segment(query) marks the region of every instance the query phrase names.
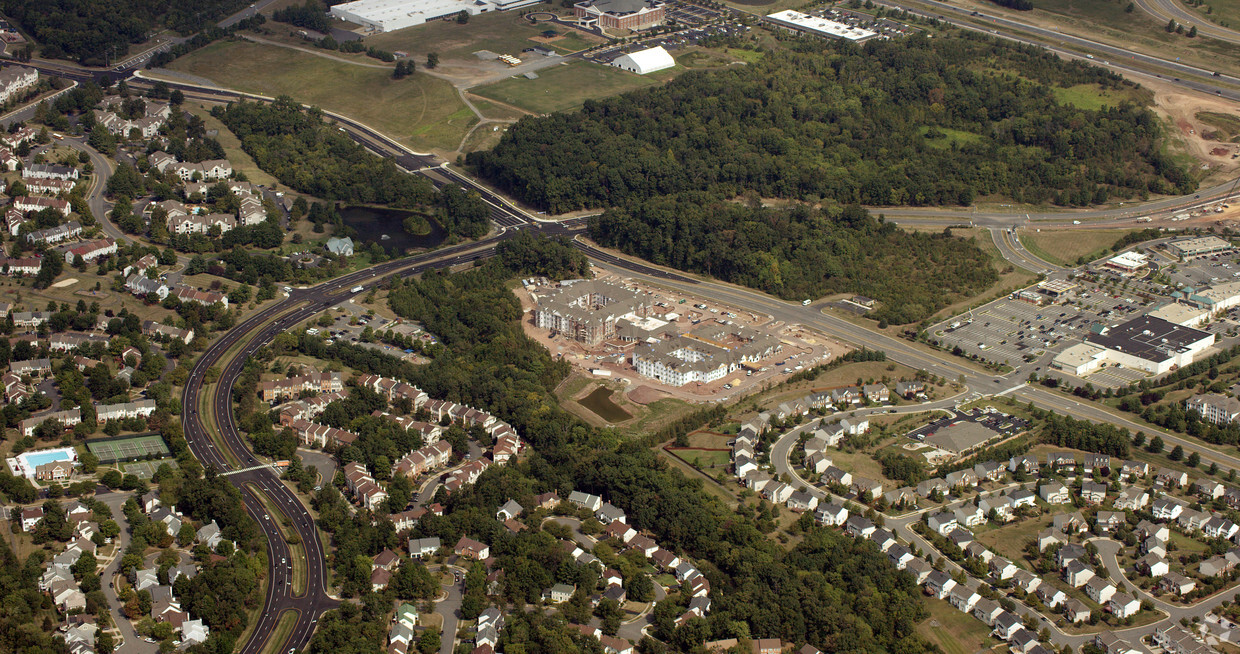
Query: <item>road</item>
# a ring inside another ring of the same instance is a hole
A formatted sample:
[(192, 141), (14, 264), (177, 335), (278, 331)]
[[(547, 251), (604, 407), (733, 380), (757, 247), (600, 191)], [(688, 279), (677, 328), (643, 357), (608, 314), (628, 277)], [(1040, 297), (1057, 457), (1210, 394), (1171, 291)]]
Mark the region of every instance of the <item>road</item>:
[(1199, 37), (1207, 37), (1231, 43), (1240, 44), (1240, 33), (1211, 22), (1207, 19), (1187, 9), (1174, 0), (1135, 0), (1135, 4), (1143, 11), (1161, 21), (1174, 19), (1178, 23), (1191, 27), (1196, 25)]
[(1020, 242), (1019, 237), (1010, 229), (991, 227), (989, 231), (995, 244), (1003, 258), (1013, 264), (1037, 274), (1051, 274), (1057, 272), (1064, 272), (1064, 268), (1046, 261), (1029, 252)]
[[(408, 267), (403, 275), (433, 267), (463, 263), (492, 254), (494, 243), (525, 229), (545, 234), (573, 234), (582, 223), (554, 224), (535, 222), (505, 198), (425, 154), (413, 152), (366, 125), (341, 115), (327, 114), (358, 142), (380, 156), (391, 157), (402, 169), (425, 176), (438, 187), (451, 182), (477, 190), (491, 208), (491, 217), (501, 228), (474, 252), (465, 252), (479, 244), (469, 244), (390, 262), (305, 290), (252, 316), (212, 344), (193, 370), (183, 398), (185, 434), (196, 457), (219, 472), (232, 469), (220, 446), (245, 467), (257, 464), (237, 430), (229, 399), (233, 381), (245, 358), (279, 332), (352, 296), (343, 291), (359, 283), (368, 288), (387, 275)], [(256, 654), (285, 609), (299, 611), (297, 624), (286, 646), (301, 648), (307, 643), (319, 615), (336, 604), (326, 592), (323, 546), (306, 510), (271, 470), (263, 468), (230, 475), (229, 479), (242, 488), (247, 509), (258, 521), (268, 541), (271, 558), (268, 596), (257, 626), (241, 652)], [(944, 354), (870, 331), (862, 326), (820, 312), (817, 307), (802, 307), (749, 290), (692, 277), (609, 254), (576, 240), (573, 244), (598, 263), (649, 282), (660, 283), (704, 298), (758, 310), (780, 320), (829, 333), (856, 345), (885, 350), (891, 359), (966, 384), (971, 394), (981, 396), (1015, 389), (1023, 375), (995, 376)], [(1144, 74), (1137, 63), (1165, 71), (1173, 84), (1239, 100), (1240, 93), (1210, 83), (1211, 72), (1004, 19), (989, 19), (1006, 37), (1029, 42), (1016, 31), (1061, 44), (1049, 48), (1070, 57), (1093, 51), (1114, 57), (1113, 68)], [(1119, 219), (1159, 211), (1180, 211), (1221, 197), (1231, 186), (1225, 183), (1189, 198), (1170, 198), (1130, 208), (1036, 214), (986, 213), (944, 210), (884, 210), (888, 216), (950, 219), (964, 215), (974, 224), (1002, 227), (1034, 220), (1068, 222), (1082, 218)], [(295, 596), (291, 591), (287, 566), (288, 548), (274, 521), (280, 517), (270, 517), (254, 492), (260, 492), (289, 519), (307, 550), (309, 580), (305, 593)], [(233, 345), (242, 345), (239, 355), (230, 361), (207, 408), (220, 430), (220, 443), (211, 440), (198, 409), (204, 375)], [(1036, 389), (1022, 389), (1023, 397), (1057, 411), (1087, 415), (1086, 409), (1056, 394)], [(35, 61), (30, 64), (43, 72), (79, 80), (115, 75), (111, 70), (87, 70), (54, 62)], [(170, 81), (169, 86), (201, 99), (225, 102), (252, 95)], [(968, 12), (943, 3), (931, 3), (939, 13), (901, 6), (908, 11), (944, 18), (970, 29)], [(1029, 266), (1047, 265), (1000, 236), (995, 243), (1009, 255)], [(1222, 467), (1240, 468), (1240, 460), (1225, 454), (1202, 451), (1203, 460), (1219, 462)], [(92, 204), (92, 211), (104, 217), (106, 208)], [(1221, 77), (1218, 82), (1240, 83), (1237, 79)], [(1200, 446), (1188, 442), (1185, 449), (1200, 450)]]
[(122, 509), (125, 502), (133, 493), (112, 491), (101, 494), (97, 493), (96, 498), (105, 504), (111, 509), (114, 519), (120, 528), (120, 532), (114, 541), (117, 545), (117, 555), (101, 572), (102, 590), (107, 601), (112, 620), (120, 633), (123, 643), (119, 644), (116, 651), (120, 654), (155, 654), (159, 649), (158, 645), (145, 642), (135, 631), (132, 624), (123, 612), (123, 607), (117, 596), (113, 581), (119, 573), (120, 564), (125, 550), (128, 546), (130, 537), (127, 519)]

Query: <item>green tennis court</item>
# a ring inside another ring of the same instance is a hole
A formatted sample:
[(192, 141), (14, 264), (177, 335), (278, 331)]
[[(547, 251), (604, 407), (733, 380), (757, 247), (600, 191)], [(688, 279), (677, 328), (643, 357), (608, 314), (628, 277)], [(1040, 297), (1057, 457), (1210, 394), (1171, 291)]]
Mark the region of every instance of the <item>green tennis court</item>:
[(86, 446), (90, 452), (96, 455), (101, 463), (113, 463), (121, 461), (134, 461), (152, 455), (162, 459), (171, 453), (161, 435), (155, 434), (147, 435), (95, 440), (86, 442)]

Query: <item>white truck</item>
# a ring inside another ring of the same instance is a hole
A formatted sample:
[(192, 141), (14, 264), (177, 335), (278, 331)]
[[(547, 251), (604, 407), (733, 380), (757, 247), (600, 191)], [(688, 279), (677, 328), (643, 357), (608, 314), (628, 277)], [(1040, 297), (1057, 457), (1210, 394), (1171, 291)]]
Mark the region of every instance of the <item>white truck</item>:
[(359, 293), (363, 291), (364, 287), (360, 285), (354, 287), (349, 291), (352, 293)]

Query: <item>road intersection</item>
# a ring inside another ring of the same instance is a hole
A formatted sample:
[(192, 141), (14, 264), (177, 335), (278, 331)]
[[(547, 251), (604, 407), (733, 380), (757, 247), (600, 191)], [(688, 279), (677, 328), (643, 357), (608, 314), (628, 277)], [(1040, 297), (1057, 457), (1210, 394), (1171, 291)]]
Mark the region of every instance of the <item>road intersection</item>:
[[(344, 290), (361, 283), (367, 290), (391, 274), (411, 275), (430, 268), (466, 263), (493, 254), (496, 243), (525, 229), (548, 235), (573, 235), (583, 228), (581, 220), (558, 224), (541, 222), (499, 194), (429, 155), (415, 153), (371, 128), (341, 115), (330, 116), (357, 141), (378, 155), (391, 158), (405, 170), (425, 176), (438, 186), (451, 182), (477, 190), (490, 207), (497, 231), (484, 240), (378, 265), (301, 291), (249, 318), (214, 342), (195, 366), (183, 397), (185, 435), (196, 458), (220, 473), (231, 470), (235, 460), (245, 469), (259, 464), (237, 430), (230, 402), (232, 384), (245, 358), (281, 332), (352, 296)], [(871, 331), (860, 325), (822, 312), (820, 304), (804, 307), (747, 289), (685, 275), (608, 253), (577, 239), (572, 244), (600, 265), (652, 284), (661, 284), (711, 300), (767, 313), (777, 320), (816, 329), (855, 345), (885, 351), (890, 359), (962, 383), (968, 396), (1006, 394), (1058, 412), (1161, 434), (1169, 447), (1178, 444), (1225, 469), (1240, 469), (1238, 458), (1042, 389), (1022, 385), (1022, 370), (1000, 377), (936, 350)], [(241, 488), (246, 506), (268, 539), (271, 574), (263, 612), (242, 652), (256, 654), (263, 649), (285, 610), (297, 612), (297, 624), (284, 647), (304, 648), (320, 615), (337, 603), (327, 592), (324, 548), (308, 511), (268, 467), (230, 474), (229, 479)], [(1001, 253), (1016, 265), (1039, 272), (1058, 268), (1026, 252), (1005, 228), (1034, 221), (1061, 225), (1080, 219), (1119, 220), (1150, 213), (1179, 211), (1216, 201), (1230, 190), (1230, 183), (1204, 190), (1192, 198), (1168, 198), (1132, 208), (1037, 214), (938, 210), (885, 210), (888, 217), (959, 224), (965, 218), (972, 224), (988, 226)], [(1164, 70), (1177, 85), (1239, 100), (1240, 94), (1204, 79), (1212, 73), (1056, 33), (1037, 34), (1062, 43), (1051, 50), (1077, 57), (1082, 51), (1113, 51), (1117, 62), (1126, 59)], [(292, 593), (291, 570), (283, 564), (292, 554), (275, 520), (254, 493), (258, 488), (281, 511), (301, 540), (307, 559), (307, 587), (301, 595)], [(112, 231), (102, 190), (110, 163), (90, 148), (76, 142), (72, 145), (87, 152), (100, 176), (89, 200), (93, 213)], [(30, 64), (44, 73), (80, 80), (117, 76), (114, 70), (88, 70), (54, 62), (35, 61)], [(169, 85), (197, 98), (223, 103), (251, 95), (170, 81)], [(211, 396), (200, 395), (209, 369), (224, 361), (230, 350), (237, 346)], [(1036, 33), (1036, 28), (1012, 21), (992, 21), (1007, 33)], [(965, 11), (942, 4), (942, 17), (963, 23)], [(217, 427), (219, 439), (213, 438), (200, 411), (207, 411)], [(776, 444), (785, 468), (790, 444)], [(1190, 76), (1187, 82), (1174, 77), (1175, 73)], [(922, 537), (907, 530), (918, 543)], [(1219, 82), (1240, 83), (1228, 77)], [(944, 400), (943, 409), (956, 400)]]

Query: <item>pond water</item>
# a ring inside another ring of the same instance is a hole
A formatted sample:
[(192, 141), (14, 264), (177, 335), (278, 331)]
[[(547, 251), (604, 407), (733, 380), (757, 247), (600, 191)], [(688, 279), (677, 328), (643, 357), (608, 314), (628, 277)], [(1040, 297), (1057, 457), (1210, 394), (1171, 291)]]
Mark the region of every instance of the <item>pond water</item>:
[(611, 400), (613, 390), (603, 387), (598, 387), (588, 395), (577, 402), (583, 406), (601, 417), (610, 423), (618, 423), (632, 418), (630, 414)]
[(426, 235), (412, 236), (403, 229), (403, 219), (415, 213), (405, 210), (359, 206), (351, 206), (340, 210), (343, 223), (356, 231), (355, 241), (359, 241), (364, 244), (378, 243), (391, 255), (401, 255), (412, 249), (432, 248), (438, 246), (445, 238), (444, 229), (435, 221), (429, 218), (430, 230)]

